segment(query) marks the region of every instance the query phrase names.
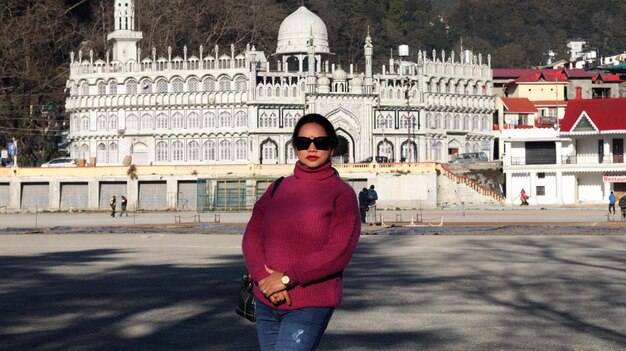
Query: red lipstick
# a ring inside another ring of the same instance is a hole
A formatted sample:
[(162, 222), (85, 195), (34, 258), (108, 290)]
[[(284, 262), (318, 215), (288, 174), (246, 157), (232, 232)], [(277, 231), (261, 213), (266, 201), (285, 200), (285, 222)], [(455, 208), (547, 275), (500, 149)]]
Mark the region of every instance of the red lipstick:
[(306, 157), (309, 160), (314, 161), (318, 159), (319, 157), (312, 155), (310, 155)]

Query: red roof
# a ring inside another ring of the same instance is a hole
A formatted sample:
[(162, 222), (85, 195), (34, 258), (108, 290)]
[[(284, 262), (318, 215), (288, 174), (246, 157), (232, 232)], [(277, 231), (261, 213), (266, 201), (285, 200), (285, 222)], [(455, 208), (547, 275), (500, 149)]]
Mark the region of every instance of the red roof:
[(572, 130), (581, 118), (585, 118), (583, 112), (590, 118), (592, 123), (601, 131), (623, 130), (626, 131), (626, 98), (614, 98), (610, 99), (580, 99), (570, 100), (566, 109), (565, 115), (561, 124), (561, 132), (572, 132)]
[(537, 72), (537, 69), (519, 68), (492, 68), (493, 79), (500, 79), (509, 78), (514, 79), (528, 74)]
[(542, 80), (548, 82), (567, 82), (568, 80), (567, 76), (561, 71), (553, 70), (544, 70), (537, 72), (528, 74), (521, 77), (513, 81), (517, 83), (530, 82), (537, 82)]
[(620, 76), (617, 74), (604, 74), (606, 75), (599, 74), (595, 74), (597, 75), (593, 76), (592, 81), (595, 82), (599, 80), (603, 82), (613, 82), (617, 83), (621, 82)]
[(567, 75), (568, 78), (572, 79), (583, 78), (587, 79), (592, 78), (593, 74), (583, 69), (565, 69), (567, 68), (563, 69), (564, 74)]
[(537, 113), (538, 111), (534, 104), (527, 98), (502, 98), (503, 103), (506, 109), (504, 113)]

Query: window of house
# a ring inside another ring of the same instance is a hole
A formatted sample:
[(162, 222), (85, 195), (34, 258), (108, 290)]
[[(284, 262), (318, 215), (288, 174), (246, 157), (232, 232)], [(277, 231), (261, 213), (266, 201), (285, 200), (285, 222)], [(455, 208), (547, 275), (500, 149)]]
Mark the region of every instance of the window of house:
[(536, 192), (537, 196), (545, 196), (545, 186), (537, 186), (536, 188)]
[(537, 174), (537, 178), (542, 179), (546, 178), (545, 177), (545, 172), (540, 172), (538, 173)]

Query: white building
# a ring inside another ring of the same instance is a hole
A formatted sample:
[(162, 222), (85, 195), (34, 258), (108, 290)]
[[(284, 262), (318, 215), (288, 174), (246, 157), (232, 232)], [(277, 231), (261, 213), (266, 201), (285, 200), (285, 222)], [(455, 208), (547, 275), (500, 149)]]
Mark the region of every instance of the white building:
[(249, 45), (244, 48), (199, 48), (193, 52), (185, 47), (182, 53), (174, 54), (170, 48), (164, 57), (154, 49), (150, 52), (141, 52), (138, 44), (143, 34), (135, 29), (134, 0), (116, 0), (115, 5), (115, 31), (108, 35), (111, 51), (103, 58), (94, 57), (93, 52), (72, 54), (71, 71), (67, 86), (71, 92), (65, 106), (70, 118), (71, 156), (99, 165), (135, 164), (139, 165), (277, 163), (288, 163), (296, 160), (289, 139), (296, 121), (304, 114), (313, 112), (326, 115), (337, 129), (340, 142), (334, 162), (356, 162), (372, 156), (383, 156), (396, 161), (447, 161), (459, 152), (484, 151), (491, 156), (493, 147), (492, 116), (495, 106), (492, 90), (492, 75), (489, 56), (484, 63), (481, 55), (459, 58), (454, 54), (417, 52), (412, 58), (393, 59), (375, 75), (372, 60), (374, 47), (368, 32), (364, 49), (365, 60), (362, 71), (352, 65), (346, 70), (332, 63), (326, 26), (322, 20), (303, 6), (287, 17), (280, 26), (276, 52), (269, 56)]
[(506, 177), (506, 204), (520, 204), (519, 194), (523, 188), (530, 197), (529, 201), (531, 205), (594, 204), (606, 204), (611, 190), (619, 198), (626, 193), (626, 165), (624, 158), (624, 140), (626, 136), (626, 98), (613, 99), (580, 99), (570, 100), (560, 128), (511, 129), (503, 130), (502, 134), (505, 144), (504, 172)]

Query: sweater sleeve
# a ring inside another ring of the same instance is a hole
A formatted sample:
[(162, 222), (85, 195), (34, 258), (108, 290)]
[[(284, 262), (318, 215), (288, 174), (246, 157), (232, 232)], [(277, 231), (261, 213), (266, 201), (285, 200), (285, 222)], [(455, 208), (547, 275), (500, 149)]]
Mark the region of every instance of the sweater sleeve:
[(242, 245), (243, 256), (249, 273), (253, 280), (257, 282), (269, 275), (264, 268), (266, 260), (264, 250), (264, 234), (261, 227), (265, 209), (270, 199), (270, 195), (275, 183), (272, 183), (261, 198), (254, 205), (251, 218), (247, 225), (243, 236)]
[(350, 260), (356, 247), (360, 235), (361, 227), (359, 210), (355, 195), (350, 188), (344, 188), (335, 201), (335, 212), (331, 222), (331, 233), (328, 242), (319, 250), (309, 254), (291, 266), (287, 271), (292, 282), (303, 286), (318, 281), (336, 274), (342, 271), (346, 267)]

